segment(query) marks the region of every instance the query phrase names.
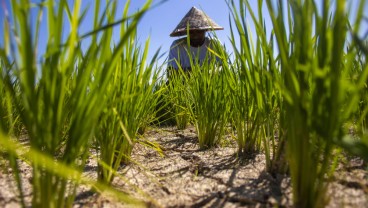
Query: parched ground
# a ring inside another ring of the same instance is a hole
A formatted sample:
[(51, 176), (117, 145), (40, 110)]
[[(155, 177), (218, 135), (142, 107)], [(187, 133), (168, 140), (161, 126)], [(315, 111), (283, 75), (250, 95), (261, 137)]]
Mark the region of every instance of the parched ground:
[[(198, 139), (194, 128), (190, 127), (185, 130), (177, 130), (174, 126), (166, 128), (156, 128), (148, 129), (145, 134), (146, 138), (159, 144), (163, 150), (164, 156), (162, 156), (156, 151), (141, 144), (136, 145), (132, 155), (133, 163), (120, 169), (121, 177), (116, 177), (113, 183), (114, 187), (142, 200), (146, 201), (148, 206), (155, 207), (280, 207), (291, 207), (292, 203), (290, 178), (285, 175), (272, 176), (265, 171), (265, 158), (263, 154), (259, 154), (247, 160), (239, 160), (236, 155), (237, 149), (236, 144), (231, 138), (227, 138), (225, 143), (218, 147), (207, 150), (199, 150)], [(356, 158), (351, 158), (340, 165), (334, 176), (334, 181), (328, 189), (331, 199), (328, 207), (368, 207), (368, 173), (360, 160)], [(128, 207), (123, 204), (112, 199), (96, 194), (85, 189), (80, 189), (73, 207)], [(15, 194), (16, 187), (7, 171), (1, 171), (0, 176), (0, 207), (20, 207)], [(97, 166), (95, 159), (89, 159), (84, 175), (95, 179)], [(31, 177), (31, 170), (25, 166), (21, 172), (27, 177)], [(28, 201), (31, 196), (31, 190), (27, 180), (25, 187)]]

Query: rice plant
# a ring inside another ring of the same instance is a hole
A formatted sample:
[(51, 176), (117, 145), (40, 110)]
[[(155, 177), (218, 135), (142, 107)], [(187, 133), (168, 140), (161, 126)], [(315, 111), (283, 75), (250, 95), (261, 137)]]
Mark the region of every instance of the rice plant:
[[(253, 11), (248, 1), (240, 1), (238, 9), (232, 0), (229, 4), (237, 30), (240, 35), (241, 48), (235, 47), (236, 59), (239, 63), (236, 69), (245, 72), (244, 78), (249, 84), (250, 88), (245, 85), (243, 89), (252, 89), (245, 92), (252, 92), (251, 97), (255, 100), (247, 109), (254, 109), (264, 117), (266, 137), (264, 146), (267, 158), (268, 168), (282, 161), (284, 145), (286, 144), (286, 157), (289, 163), (293, 187), (294, 204), (298, 207), (314, 207), (326, 205), (327, 201), (326, 191), (328, 186), (328, 178), (333, 169), (331, 165), (334, 144), (342, 145), (344, 136), (342, 127), (353, 111), (353, 106), (357, 106), (363, 87), (362, 83), (366, 82), (366, 65), (358, 73), (359, 79), (355, 82), (348, 82), (345, 75), (351, 70), (353, 61), (356, 57), (357, 51), (353, 44), (351, 50), (345, 50), (348, 21), (345, 11), (346, 5), (345, 1), (336, 1), (336, 7), (330, 11), (331, 2), (327, 1), (323, 2), (322, 14), (319, 13), (315, 1), (280, 1), (276, 3), (266, 0), (266, 4), (273, 26), (271, 39), (267, 42), (262, 9), (262, 1), (258, 1), (258, 17)], [(246, 8), (249, 13), (255, 25), (258, 37), (254, 51), (252, 41), (246, 27), (245, 14)], [(270, 144), (275, 140), (266, 138), (274, 135), (275, 120), (266, 116), (275, 110), (280, 112), (279, 122), (279, 145)], [(363, 6), (365, 2), (361, 2), (357, 20), (354, 31), (358, 31)], [(278, 48), (278, 56), (274, 59), (273, 48), (273, 34)], [(361, 152), (364, 148), (361, 143), (355, 146)], [(276, 162), (270, 159), (271, 151), (269, 147), (273, 148), (272, 152)], [(354, 149), (351, 143), (344, 146)], [(234, 35), (232, 35), (233, 46), (235, 46)], [(345, 96), (351, 96), (347, 103)], [(281, 169), (285, 170), (284, 162)]]
[[(350, 32), (353, 37), (353, 41), (347, 45), (348, 54), (346, 57), (347, 61), (344, 65), (347, 70), (343, 71), (345, 73), (341, 76), (346, 77), (343, 83), (343, 86), (348, 89), (345, 96), (344, 95), (346, 109), (344, 110), (343, 117), (347, 120), (346, 124), (350, 124), (342, 130), (346, 135), (342, 138), (334, 139), (334, 142), (342, 147), (347, 151), (353, 154), (361, 157), (366, 161), (368, 161), (368, 145), (367, 122), (367, 114), (368, 110), (367, 101), (367, 83), (368, 79), (367, 70), (368, 66), (366, 62), (368, 55), (368, 49), (366, 37), (363, 39), (358, 36), (358, 32), (360, 27), (363, 16), (363, 11), (361, 8), (357, 14), (357, 20), (352, 28), (349, 23)], [(367, 2), (365, 1), (360, 4), (361, 7)], [(353, 128), (349, 125), (353, 124)]]
[[(357, 124), (358, 128), (356, 133), (360, 135), (367, 135), (368, 133), (368, 80), (367, 80), (363, 83), (363, 88), (361, 89), (359, 94), (360, 100), (355, 118), (353, 118)], [(356, 58), (352, 60), (352, 63), (350, 72), (348, 72), (347, 76), (351, 78), (349, 79), (356, 84), (359, 79), (360, 74), (363, 72), (367, 65), (368, 55), (368, 41), (360, 41), (357, 36), (356, 39), (358, 47)]]
[[(4, 135), (9, 135), (9, 137), (15, 138), (18, 136), (14, 129), (16, 129), (16, 122), (19, 118), (19, 114), (16, 114), (16, 109), (12, 101), (11, 95), (6, 89), (5, 83), (3, 83), (3, 72), (7, 71), (10, 67), (10, 63), (3, 63), (7, 61), (0, 59), (0, 67), (1, 71), (0, 88), (1, 103), (0, 104), (0, 139), (3, 139)], [(7, 164), (13, 170), (14, 176), (15, 182), (16, 180), (18, 190), (22, 190), (22, 183), (20, 175), (20, 171), (16, 159), (17, 159), (16, 154), (13, 154), (6, 150), (5, 145), (1, 143), (0, 154), (0, 164)], [(25, 207), (24, 195), (23, 192), (20, 192), (20, 202), (23, 207)], [(0, 49), (1, 53), (5, 54), (5, 51), (2, 49)], [(21, 128), (22, 124), (18, 122)], [(7, 159), (8, 163), (5, 163)]]
[[(236, 130), (238, 146), (240, 155), (250, 155), (259, 151), (261, 145), (263, 118), (261, 114), (263, 106), (263, 98), (261, 89), (262, 83), (265, 79), (263, 71), (265, 71), (264, 64), (267, 59), (261, 56), (262, 49), (259, 41), (257, 41), (256, 49), (254, 48), (253, 41), (243, 18), (241, 17), (245, 17), (245, 9), (244, 5), (240, 4), (238, 9), (234, 1), (228, 2), (231, 13), (231, 16), (235, 23), (236, 31), (233, 31), (233, 27), (231, 23), (231, 39), (235, 54), (234, 64), (232, 66), (233, 78), (232, 83), (233, 87), (232, 98), (232, 102), (234, 107), (233, 118), (233, 122)], [(237, 47), (234, 32), (240, 33), (240, 46)]]
[[(228, 102), (230, 92), (226, 77), (228, 73), (226, 69), (218, 66), (214, 57), (211, 62), (205, 60), (202, 66), (192, 63), (192, 70), (189, 77), (185, 80), (189, 87), (188, 100), (190, 104), (186, 107), (190, 110), (191, 117), (192, 116), (197, 130), (200, 148), (210, 148), (217, 144), (222, 138), (226, 126), (228, 122), (228, 117), (230, 109)], [(210, 55), (215, 55), (211, 53)]]
[[(111, 183), (118, 168), (123, 164), (128, 164), (130, 161), (130, 156), (134, 145), (138, 142), (147, 142), (139, 139), (139, 133), (143, 134), (143, 129), (155, 119), (156, 107), (161, 91), (159, 90), (154, 91), (154, 87), (158, 81), (159, 70), (155, 70), (154, 65), (156, 60), (156, 56), (146, 65), (149, 42), (148, 40), (144, 48), (140, 48), (137, 44), (137, 39), (133, 35), (124, 48), (123, 53), (113, 73), (113, 78), (109, 84), (106, 93), (107, 105), (101, 117), (96, 139), (99, 149), (99, 155), (100, 163), (98, 167), (98, 172), (99, 180), (106, 183)], [(123, 35), (128, 26), (123, 26), (121, 29)], [(124, 15), (127, 15), (127, 6)]]
[[(133, 33), (140, 18), (150, 6), (150, 0), (145, 4), (140, 11), (129, 18), (130, 26), (125, 30), (115, 48), (111, 49), (112, 26), (126, 23), (128, 19), (115, 21), (116, 2), (108, 4), (103, 15), (99, 15), (100, 9), (100, 1), (95, 1), (94, 24), (92, 31), (83, 36), (78, 33), (85, 11), (80, 14), (81, 1), (74, 1), (72, 6), (65, 0), (54, 3), (53, 1), (43, 2), (38, 5), (38, 17), (45, 16), (47, 20), (47, 47), (40, 62), (36, 61), (40, 55), (36, 53), (39, 42), (39, 29), (41, 18), (37, 19), (35, 31), (31, 26), (29, 19), (34, 5), (27, 1), (21, 1), (12, 0), (11, 4), (13, 17), (12, 30), (6, 34), (7, 38), (6, 46), (10, 45), (10, 50), (2, 50), (1, 59), (13, 64), (3, 68), (1, 81), (20, 115), (21, 121), (28, 133), (31, 149), (46, 155), (58, 162), (77, 170), (82, 170), (88, 153), (89, 146), (101, 113), (105, 106), (104, 97), (111, 76), (129, 38)], [(75, 197), (78, 180), (71, 180), (70, 176), (58, 174), (51, 170), (40, 160), (33, 160), (31, 163), (33, 175), (31, 183), (33, 188), (32, 207), (71, 207)], [(90, 37), (92, 40), (86, 48), (82, 51), (80, 42), (82, 38)], [(19, 190), (22, 197), (21, 181), (17, 179)], [(66, 24), (70, 26), (69, 33), (63, 30)], [(67, 39), (63, 39), (62, 34), (66, 35)], [(12, 24), (5, 19), (6, 24)], [(21, 175), (15, 174), (18, 179)], [(43, 14), (44, 9), (48, 12)]]
[[(237, 138), (240, 155), (248, 156), (253, 153), (258, 152), (261, 148), (261, 141), (263, 141), (263, 148), (266, 158), (266, 170), (273, 174), (279, 173), (284, 174), (287, 170), (287, 164), (285, 158), (285, 139), (281, 136), (280, 121), (281, 96), (282, 90), (277, 83), (281, 78), (278, 60), (274, 51), (274, 47), (273, 34), (268, 40), (267, 35), (267, 29), (263, 21), (264, 17), (262, 11), (263, 1), (258, 1), (258, 15), (257, 17), (247, 1), (239, 1), (237, 5), (234, 1), (227, 1), (234, 24), (230, 21), (231, 33), (230, 39), (234, 50), (235, 59), (232, 68), (233, 76), (232, 80), (233, 84), (232, 102), (234, 106), (233, 120), (237, 133)], [(253, 35), (248, 25), (250, 22), (254, 23), (256, 34)], [(236, 40), (235, 32), (239, 34), (239, 41)], [(236, 42), (240, 43), (239, 47)], [(246, 17), (249, 17), (246, 22)]]
[[(181, 70), (179, 71), (171, 71), (168, 80), (168, 90), (167, 94), (166, 99), (171, 105), (171, 113), (176, 121), (176, 125), (178, 129), (185, 129), (190, 121), (190, 111), (189, 111), (187, 106), (189, 106), (187, 96), (186, 96), (188, 92), (188, 86), (183, 77), (184, 76), (188, 76), (188, 74), (187, 74)], [(171, 69), (174, 70), (176, 69)]]
[[(348, 57), (355, 57), (355, 51), (345, 51), (344, 46), (346, 42), (347, 28), (346, 1), (338, 0), (334, 9), (330, 10), (331, 2), (323, 1), (322, 14), (319, 14), (315, 1), (290, 1), (286, 3), (280, 2), (276, 6), (270, 1), (266, 1), (268, 10), (270, 14), (279, 51), (281, 64), (282, 84), (284, 88), (281, 125), (286, 141), (287, 152), (293, 188), (293, 195), (294, 205), (298, 207), (324, 207), (328, 202), (327, 191), (329, 175), (334, 170), (331, 165), (334, 140), (338, 140), (343, 137), (341, 129), (345, 120), (346, 107), (343, 98), (346, 94), (344, 71), (350, 70), (349, 66), (351, 61)], [(287, 19), (283, 15), (287, 13)], [(284, 24), (286, 19), (288, 24)], [(361, 80), (367, 78), (363, 76)], [(352, 88), (357, 87), (352, 84)]]
[(169, 90), (169, 84), (168, 80), (163, 79), (163, 75), (158, 81), (154, 87), (153, 91), (155, 92), (160, 91), (158, 99), (158, 102), (156, 103), (155, 112), (156, 110), (155, 116), (155, 120), (150, 124), (158, 127), (163, 126), (172, 126), (176, 125), (176, 121), (172, 104), (172, 95), (170, 91)]
[[(0, 121), (1, 119), (0, 126), (0, 131), (5, 132), (6, 132), (10, 135), (13, 135), (14, 123), (16, 119), (16, 115), (13, 115), (13, 105), (10, 98), (10, 94), (5, 90), (5, 86), (1, 81), (0, 83), (0, 96), (2, 97), (0, 105)], [(5, 67), (3, 63), (0, 63), (0, 67), (1, 71), (5, 71)]]

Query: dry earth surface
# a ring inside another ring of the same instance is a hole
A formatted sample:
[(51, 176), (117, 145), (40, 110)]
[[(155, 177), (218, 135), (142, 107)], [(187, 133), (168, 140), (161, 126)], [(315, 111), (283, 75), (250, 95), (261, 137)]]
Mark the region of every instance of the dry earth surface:
[[(121, 177), (116, 177), (112, 185), (118, 189), (146, 202), (147, 206), (156, 207), (279, 207), (291, 207), (292, 203), (290, 178), (286, 175), (272, 176), (265, 171), (265, 158), (263, 154), (258, 154), (248, 159), (239, 159), (236, 154), (237, 150), (236, 142), (229, 135), (221, 146), (207, 150), (199, 150), (198, 139), (194, 127), (189, 127), (184, 130), (177, 130), (174, 126), (165, 128), (152, 128), (147, 130), (144, 137), (159, 144), (164, 152), (163, 156), (154, 150), (138, 143), (133, 150), (133, 163), (120, 169)], [(329, 187), (330, 202), (328, 207), (368, 207), (368, 187), (367, 172), (361, 160), (357, 158), (350, 158), (340, 164), (334, 176), (334, 180)], [(96, 194), (82, 187), (78, 192), (74, 207), (130, 207), (107, 196)], [(0, 207), (20, 207), (16, 192), (16, 187), (11, 175), (11, 170), (4, 168), (0, 171)], [(29, 166), (23, 164), (21, 170), (24, 180), (24, 187), (28, 204), (30, 203), (32, 191), (29, 182), (32, 174)], [(96, 179), (97, 162), (91, 156), (84, 171), (85, 176)]]

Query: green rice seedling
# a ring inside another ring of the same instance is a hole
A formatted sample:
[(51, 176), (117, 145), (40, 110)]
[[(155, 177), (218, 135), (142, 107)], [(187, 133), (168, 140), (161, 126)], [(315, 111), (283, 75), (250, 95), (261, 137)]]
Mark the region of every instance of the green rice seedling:
[[(98, 167), (98, 179), (102, 182), (109, 184), (113, 181), (116, 171), (122, 164), (126, 164), (130, 162), (130, 156), (133, 148), (136, 143), (141, 141), (138, 134), (142, 134), (143, 129), (155, 119), (156, 107), (161, 91), (154, 89), (159, 78), (159, 71), (154, 68), (158, 51), (149, 64), (146, 64), (149, 45), (148, 39), (143, 49), (137, 43), (137, 39), (134, 35), (128, 39), (118, 63), (113, 72), (113, 77), (107, 88), (106, 95), (107, 105), (100, 119), (99, 130), (96, 134), (96, 139), (99, 149), (99, 155), (100, 163)], [(126, 30), (132, 26), (129, 23), (121, 26), (121, 35), (125, 35)], [(126, 19), (128, 12), (128, 6), (126, 6), (123, 16)]]
[[(368, 46), (367, 41), (358, 37), (358, 33), (360, 24), (360, 20), (363, 16), (362, 14), (363, 10), (359, 9), (356, 23), (354, 24), (354, 28), (350, 27), (350, 31), (353, 36), (353, 41), (348, 46), (348, 54), (345, 68), (349, 69), (351, 70), (345, 70), (342, 76), (347, 78), (343, 82), (345, 88), (348, 88), (346, 97), (344, 96), (346, 107), (342, 116), (347, 120), (346, 124), (347, 128), (343, 129), (345, 136), (342, 138), (334, 139), (334, 142), (342, 147), (347, 151), (353, 154), (361, 157), (366, 161), (368, 161), (368, 142), (367, 121), (368, 117), (367, 115), (368, 109), (367, 102), (367, 81), (368, 65), (366, 61), (368, 57)], [(366, 2), (361, 2), (360, 8)]]
[[(364, 135), (368, 133), (368, 81), (367, 79), (363, 85), (363, 89), (360, 90), (359, 101), (357, 112), (352, 119), (353, 119), (357, 126), (357, 132), (354, 132), (360, 135)], [(368, 41), (362, 41), (357, 38), (359, 37), (355, 37), (355, 41), (357, 41), (359, 46), (356, 57), (352, 61), (351, 69), (348, 73), (347, 76), (351, 78), (349, 79), (356, 84), (358, 84), (360, 74), (362, 73), (367, 66), (366, 60), (368, 59)], [(361, 49), (359, 48), (362, 47)]]
[(231, 76), (233, 80), (230, 81), (232, 86), (231, 95), (232, 111), (231, 116), (233, 124), (236, 130), (236, 137), (238, 145), (238, 152), (239, 156), (249, 156), (259, 151), (261, 142), (261, 129), (262, 119), (260, 115), (260, 111), (256, 109), (257, 105), (255, 103), (256, 101), (252, 95), (250, 88), (245, 79), (237, 69), (239, 69), (240, 63), (236, 63), (233, 67), (233, 76)]
[[(10, 135), (13, 135), (13, 129), (14, 117), (12, 113), (13, 109), (11, 98), (9, 94), (5, 89), (4, 83), (0, 82), (0, 95), (2, 99), (1, 98), (0, 105), (0, 131), (5, 132), (6, 132)], [(0, 66), (1, 71), (5, 71), (6, 70), (4, 65), (1, 61)]]
[[(233, 71), (233, 89), (234, 121), (237, 131), (237, 138), (239, 146), (239, 153), (245, 155), (259, 151), (261, 147), (260, 144), (262, 139), (266, 157), (266, 170), (272, 173), (286, 173), (287, 166), (284, 155), (284, 141), (283, 137), (274, 138), (280, 133), (279, 126), (281, 99), (281, 94), (276, 82), (282, 77), (279, 71), (279, 65), (273, 50), (273, 35), (268, 41), (266, 28), (263, 22), (263, 16), (262, 9), (263, 1), (258, 1), (258, 16), (255, 15), (252, 9), (247, 1), (239, 1), (239, 5), (232, 1), (228, 1), (228, 4), (234, 24), (230, 21), (231, 31), (230, 39), (234, 49), (235, 59), (232, 71)], [(256, 42), (252, 38), (252, 34), (245, 20), (247, 8), (250, 15), (250, 20), (254, 23), (257, 35)], [(239, 47), (236, 42), (234, 32), (239, 34)]]
[[(107, 98), (108, 105), (101, 118), (99, 127), (99, 131), (96, 135), (96, 139), (99, 149), (99, 160), (110, 168), (106, 168), (102, 165), (98, 165), (99, 180), (103, 181), (107, 183), (111, 183), (114, 177), (114, 172), (123, 164), (128, 164), (130, 161), (130, 156), (134, 145), (138, 142), (143, 142), (139, 138), (140, 130), (144, 129), (148, 124), (155, 120), (156, 107), (161, 91), (154, 91), (153, 89), (158, 77), (158, 71), (153, 71), (153, 62), (148, 66), (144, 68), (138, 68), (145, 63), (145, 57), (138, 57), (140, 48), (136, 47), (136, 45), (132, 44), (131, 55), (135, 57), (125, 57), (120, 60), (120, 63), (114, 72), (114, 80), (110, 83)], [(148, 44), (143, 50), (148, 50)]]
[[(0, 109), (0, 137), (3, 137), (3, 135), (8, 135), (13, 138), (18, 136), (14, 131), (16, 125), (15, 122), (15, 118), (20, 117), (14, 114), (14, 105), (12, 102), (12, 98), (10, 94), (6, 89), (5, 83), (3, 83), (3, 77), (1, 77), (0, 82), (0, 94), (1, 98)], [(22, 184), (21, 180), (19, 166), (18, 168), (15, 154), (12, 154), (4, 148), (5, 145), (0, 145), (0, 168), (8, 168), (8, 167), (12, 168), (15, 181), (16, 181), (18, 190), (22, 190)], [(3, 72), (7, 71), (10, 67), (10, 63), (4, 64), (5, 60), (0, 59), (1, 76), (3, 76)], [(25, 207), (24, 195), (23, 192), (20, 192), (20, 202), (23, 207)], [(4, 53), (1, 55), (5, 55), (5, 51), (1, 51), (1, 48), (0, 51)]]
[[(240, 36), (243, 47), (236, 51), (237, 58), (245, 57), (250, 60), (242, 61), (240, 67), (249, 68), (255, 65), (261, 68), (268, 68), (264, 74), (271, 79), (262, 80), (261, 76), (255, 78), (257, 82), (250, 78), (249, 83), (261, 83), (252, 89), (262, 92), (261, 97), (255, 93), (251, 95), (257, 100), (257, 111), (263, 111), (264, 115), (271, 114), (273, 110), (280, 111), (279, 140), (276, 151), (272, 150), (273, 158), (283, 158), (283, 147), (286, 143), (287, 159), (290, 165), (290, 173), (292, 178), (294, 203), (298, 207), (312, 207), (323, 206), (327, 203), (326, 190), (328, 186), (328, 178), (333, 170), (332, 159), (333, 143), (338, 144), (361, 154), (366, 147), (363, 142), (355, 145), (349, 140), (343, 139), (342, 127), (351, 114), (352, 110), (360, 102), (357, 98), (364, 88), (362, 84), (366, 81), (366, 67), (357, 73), (359, 78), (356, 83), (348, 82), (346, 76), (351, 70), (353, 61), (356, 57), (356, 49), (344, 51), (347, 23), (345, 1), (336, 1), (336, 8), (330, 11), (330, 1), (323, 1), (322, 16), (318, 11), (315, 1), (279, 1), (276, 8), (272, 1), (266, 1), (267, 6), (272, 22), (279, 55), (273, 60), (273, 40), (266, 42), (262, 13), (262, 1), (258, 1), (258, 18), (254, 14), (248, 1), (240, 1), (240, 15), (236, 15), (238, 10), (233, 9), (232, 13)], [(259, 53), (250, 53), (246, 46), (252, 45), (245, 26), (245, 11), (244, 4), (248, 10), (256, 27), (258, 37), (256, 51), (262, 51)], [(268, 142), (273, 143), (272, 139), (265, 139), (265, 146), (268, 168), (278, 164), (270, 159), (271, 150)], [(266, 135), (273, 134), (277, 124), (273, 123), (271, 118), (265, 127)], [(355, 24), (355, 31), (359, 30), (359, 17)], [(361, 2), (358, 17), (361, 13), (365, 2)], [(268, 61), (268, 67), (261, 63), (262, 59)], [(285, 23), (284, 14), (288, 14)], [(261, 40), (261, 48), (257, 45)], [(344, 98), (349, 96), (349, 102)], [(272, 143), (271, 148), (276, 146)], [(263, 118), (267, 121), (267, 117)], [(281, 166), (285, 166), (284, 162)]]
[[(223, 68), (216, 65), (215, 58), (210, 61), (204, 61), (202, 66), (197, 64), (191, 63), (191, 69), (190, 76), (187, 76), (185, 81), (188, 85), (189, 89), (187, 98), (188, 104), (187, 108), (188, 108), (192, 117), (197, 130), (200, 148), (210, 148), (217, 144), (222, 137), (226, 126), (228, 122), (228, 118), (230, 110), (230, 105), (228, 105), (229, 94), (230, 92), (226, 77), (228, 73), (227, 71), (228, 67)], [(216, 55), (214, 50), (208, 55)], [(226, 61), (223, 56), (221, 56), (222, 60)], [(217, 55), (221, 55), (218, 51)]]
[[(128, 19), (115, 21), (116, 1), (108, 5), (103, 15), (99, 15), (100, 9), (100, 1), (95, 1), (94, 24), (92, 32), (82, 36), (78, 32), (86, 10), (80, 14), (81, 1), (74, 1), (72, 7), (64, 0), (55, 3), (50, 1), (39, 4), (38, 17), (44, 16), (42, 11), (46, 10), (47, 28), (47, 47), (42, 60), (37, 64), (38, 55), (36, 51), (39, 44), (38, 35), (42, 18), (38, 18), (33, 29), (29, 21), (31, 14), (30, 9), (34, 6), (29, 2), (11, 0), (13, 20), (13, 30), (9, 35), (8, 42), (4, 45), (12, 45), (11, 49), (0, 57), (10, 63), (14, 63), (2, 73), (1, 81), (10, 95), (15, 106), (20, 115), (21, 121), (28, 133), (31, 151), (41, 152), (56, 161), (77, 170), (81, 170), (84, 166), (92, 136), (101, 113), (105, 105), (104, 98), (110, 78), (129, 38), (133, 33), (141, 17), (149, 7), (150, 1), (145, 4), (140, 11), (129, 18), (130, 25), (121, 37), (115, 48), (111, 49), (112, 26), (126, 23)], [(75, 197), (78, 180), (73, 180), (66, 174), (57, 174), (53, 171), (41, 160), (31, 160), (32, 172), (32, 207), (71, 207)], [(84, 51), (82, 51), (80, 41), (88, 36), (92, 39)], [(21, 181), (17, 179), (19, 190), (22, 197)], [(63, 31), (64, 26), (69, 24), (70, 32)], [(68, 38), (62, 39), (63, 34)], [(16, 173), (16, 178), (21, 176)]]
[[(19, 136), (22, 128), (22, 123), (21, 125), (19, 114), (17, 110), (12, 101), (10, 93), (6, 89), (5, 83), (3, 83), (0, 78), (0, 97), (2, 98), (0, 102), (0, 130), (3, 132), (7, 132), (8, 134), (16, 137)], [(9, 61), (1, 58), (6, 56), (6, 54), (9, 54), (9, 46), (5, 46), (5, 47), (0, 49), (0, 62), (0, 66), (1, 76), (4, 76), (6, 71), (8, 71), (11, 67), (11, 63), (7, 62)], [(9, 31), (9, 24), (5, 21), (4, 28), (4, 43), (8, 43)], [(13, 82), (16, 89), (18, 89), (15, 82)]]
[[(293, 195), (294, 205), (300, 207), (310, 207), (325, 206), (327, 203), (326, 191), (327, 185), (324, 180), (324, 176), (330, 163), (331, 151), (331, 139), (336, 133), (337, 125), (328, 130), (325, 126), (322, 130), (329, 133), (325, 135), (317, 135), (313, 129), (314, 122), (321, 122), (328, 125), (336, 122), (328, 119), (333, 117), (329, 113), (337, 115), (340, 112), (328, 108), (339, 97), (329, 97), (328, 93), (333, 90), (331, 85), (319, 91), (311, 85), (316, 81), (324, 84), (328, 80), (336, 85), (332, 87), (338, 87), (336, 72), (331, 71), (323, 67), (319, 69), (315, 57), (312, 30), (312, 20), (314, 12), (314, 2), (310, 1), (300, 2), (296, 1), (288, 2), (286, 6), (281, 3), (277, 6), (277, 12), (270, 0), (266, 2), (273, 22), (275, 34), (280, 52), (281, 62), (281, 68), (285, 85), (290, 97), (289, 99), (284, 97), (282, 128), (286, 131), (285, 135), (287, 142), (287, 151), (293, 188)], [(312, 105), (322, 98), (326, 96), (325, 103), (319, 103), (315, 107), (324, 113), (329, 114), (330, 118), (318, 116), (318, 111), (313, 115), (312, 110), (315, 110)], [(313, 73), (319, 70), (324, 70), (332, 72), (330, 77), (315, 77)], [(290, 36), (286, 34), (287, 29), (284, 20), (283, 13), (284, 9), (288, 9), (288, 24), (294, 26), (289, 28)], [(339, 53), (336, 61), (341, 64), (341, 57)], [(328, 40), (321, 39), (321, 44)], [(328, 29), (327, 21), (324, 29)], [(319, 92), (319, 95), (309, 96)], [(317, 118), (321, 120), (311, 121)], [(339, 47), (338, 51), (343, 51)], [(329, 8), (325, 5), (324, 9)], [(338, 40), (344, 42), (344, 39)]]
[(156, 111), (154, 120), (151, 124), (151, 125), (160, 126), (172, 126), (176, 125), (175, 115), (172, 115), (172, 111), (173, 113), (172, 106), (168, 85), (168, 81), (164, 79), (163, 80), (163, 75), (158, 81), (154, 87), (154, 92), (159, 91), (160, 91), (160, 95), (156, 104), (155, 111)]
[(166, 96), (167, 102), (171, 102), (171, 111), (175, 119), (177, 128), (180, 129), (185, 129), (190, 121), (190, 111), (189, 111), (187, 106), (189, 106), (187, 97), (188, 91), (188, 86), (183, 77), (184, 76), (188, 76), (188, 74), (181, 71), (173, 71), (169, 77), (167, 98)]
[[(293, 197), (294, 205), (298, 207), (323, 207), (328, 203), (327, 190), (329, 177), (334, 170), (331, 164), (333, 156), (334, 141), (343, 138), (341, 129), (345, 121), (348, 110), (344, 98), (347, 94), (349, 88), (355, 88), (359, 86), (351, 84), (345, 85), (345, 76), (346, 70), (350, 70), (351, 59), (347, 58), (356, 56), (354, 51), (344, 51), (344, 46), (346, 42), (347, 28), (346, 2), (342, 0), (336, 1), (334, 10), (329, 9), (331, 5), (329, 1), (323, 1), (322, 14), (319, 14), (315, 1), (290, 1), (286, 3), (279, 1), (277, 7), (270, 1), (266, 0), (267, 6), (273, 24), (273, 28), (280, 56), (282, 80), (279, 84), (283, 87), (283, 100), (281, 112), (281, 127), (286, 141), (287, 157), (289, 164), (293, 190)], [(364, 71), (361, 78), (365, 80), (366, 76)], [(287, 14), (287, 24), (285, 24), (285, 14)]]
[(240, 9), (236, 8), (235, 3), (232, 1), (228, 4), (230, 8), (232, 17), (235, 23), (236, 29), (240, 36), (240, 46), (236, 46), (234, 33), (232, 23), (231, 26), (231, 39), (235, 54), (235, 60), (232, 66), (233, 78), (234, 78), (233, 83), (232, 102), (234, 107), (233, 118), (233, 122), (235, 126), (237, 134), (237, 139), (239, 150), (239, 155), (247, 155), (252, 154), (260, 150), (263, 118), (261, 116), (263, 105), (262, 95), (260, 87), (261, 83), (264, 78), (262, 75), (263, 67), (260, 44), (257, 44), (257, 50), (254, 50), (253, 46), (253, 42), (246, 26), (245, 21), (240, 18), (245, 16), (245, 9), (243, 5), (239, 3)]

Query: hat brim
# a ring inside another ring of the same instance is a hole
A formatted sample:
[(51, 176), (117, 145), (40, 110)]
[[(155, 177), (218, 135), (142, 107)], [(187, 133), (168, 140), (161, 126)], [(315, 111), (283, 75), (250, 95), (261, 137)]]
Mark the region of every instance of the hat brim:
[[(201, 27), (203, 28), (199, 28), (189, 29), (189, 33), (195, 31), (205, 31), (203, 32), (218, 30), (222, 30), (225, 28), (221, 27), (216, 27), (212, 28), (208, 27)], [(174, 31), (170, 34), (170, 37), (176, 37), (183, 36), (187, 35), (188, 30), (184, 28), (180, 28), (182, 29), (178, 29)]]

